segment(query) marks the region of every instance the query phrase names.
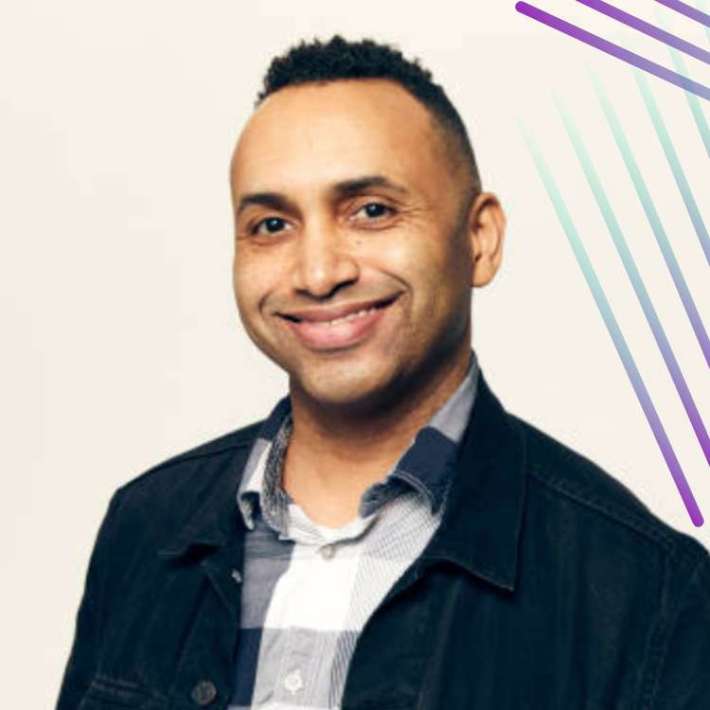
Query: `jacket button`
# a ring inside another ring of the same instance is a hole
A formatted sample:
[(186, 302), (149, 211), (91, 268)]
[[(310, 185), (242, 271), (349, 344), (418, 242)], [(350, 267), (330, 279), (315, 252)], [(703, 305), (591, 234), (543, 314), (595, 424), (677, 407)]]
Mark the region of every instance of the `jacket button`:
[(217, 690), (214, 684), (208, 680), (202, 680), (196, 684), (192, 690), (191, 695), (192, 698), (195, 703), (201, 706), (205, 706), (211, 703), (217, 696)]

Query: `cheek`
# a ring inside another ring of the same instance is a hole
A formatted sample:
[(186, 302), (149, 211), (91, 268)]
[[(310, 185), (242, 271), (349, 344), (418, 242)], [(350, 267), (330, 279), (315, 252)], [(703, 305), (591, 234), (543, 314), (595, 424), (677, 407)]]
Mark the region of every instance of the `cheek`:
[(393, 272), (399, 274), (404, 278), (417, 278), (430, 272), (437, 272), (441, 270), (442, 264), (441, 250), (436, 237), (426, 232), (413, 230), (400, 232), (394, 238), (383, 240), (373, 245), (372, 254), (374, 259)]
[(259, 249), (247, 243), (238, 245), (234, 256), (234, 274), (238, 287), (253, 288), (256, 283), (267, 283), (274, 278), (273, 272), (277, 270), (281, 260), (280, 255), (271, 249)]
[(255, 312), (264, 294), (268, 293), (269, 273), (262, 261), (249, 258), (245, 255), (237, 255), (234, 261), (233, 272), (233, 286), (236, 302), (242, 318), (254, 317)]
[(432, 292), (445, 291), (456, 282), (455, 272), (461, 273), (462, 265), (462, 256), (447, 246), (448, 235), (432, 233), (410, 233), (382, 248), (378, 255), (379, 262), (392, 272), (408, 282), (417, 296), (418, 291), (425, 292), (427, 300), (432, 298)]

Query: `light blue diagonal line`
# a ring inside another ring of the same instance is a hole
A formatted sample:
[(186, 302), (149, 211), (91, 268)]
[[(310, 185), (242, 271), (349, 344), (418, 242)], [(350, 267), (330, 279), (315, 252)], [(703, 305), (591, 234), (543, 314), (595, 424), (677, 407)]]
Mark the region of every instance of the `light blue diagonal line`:
[[(696, 95), (685, 90), (685, 95), (695, 123), (697, 127), (709, 158), (710, 156), (710, 133), (704, 113)], [(671, 47), (669, 47), (671, 59), (677, 71), (688, 75), (687, 66), (681, 54)], [(659, 23), (663, 28), (667, 29), (667, 24), (663, 15), (660, 11), (660, 8), (656, 7), (656, 16)]]
[(701, 512), (646, 387), (581, 240), (566, 205), (552, 176), (535, 142), (528, 134), (524, 126), (520, 124), (521, 130), (539, 174), (586, 281), (643, 411), (691, 520), (695, 526), (699, 527), (703, 525), (704, 520)]
[(604, 113), (633, 184), (655, 237), (694, 332), (699, 343), (707, 364), (710, 368), (710, 340), (669, 241), (666, 233), (620, 122), (598, 79), (592, 75), (593, 83)]
[[(709, 9), (710, 9), (708, 5), (707, 0), (698, 0), (699, 9), (709, 15)], [(710, 40), (710, 27), (705, 26), (705, 32), (709, 42)]]
[(681, 165), (679, 159), (644, 75), (640, 72), (634, 71), (635, 77), (658, 138), (661, 144), (675, 180), (678, 187), (708, 264), (710, 265), (710, 237), (699, 210), (692, 191)]
[[(695, 123), (697, 127), (706, 150), (709, 158), (710, 156), (710, 131), (706, 119), (699, 102), (696, 96), (690, 92), (684, 91), (685, 95)], [(687, 72), (687, 67), (681, 55), (674, 49), (670, 48), (670, 52), (672, 61), (677, 70), (681, 72)]]
[(710, 464), (710, 438), (668, 339), (654, 307), (613, 210), (592, 161), (572, 119), (560, 102), (555, 101), (568, 134), (612, 239), (656, 342), (708, 464)]

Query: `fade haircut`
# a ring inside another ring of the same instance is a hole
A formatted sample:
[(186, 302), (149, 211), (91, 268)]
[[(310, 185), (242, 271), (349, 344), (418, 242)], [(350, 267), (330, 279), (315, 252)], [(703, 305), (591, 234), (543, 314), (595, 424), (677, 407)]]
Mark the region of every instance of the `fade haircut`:
[(463, 166), (467, 179), (464, 203), (481, 193), (481, 182), (472, 146), (464, 123), (442, 87), (433, 82), (431, 72), (421, 66), (418, 59), (408, 60), (395, 48), (369, 39), (353, 42), (348, 41), (335, 34), (326, 44), (316, 39), (308, 43), (303, 41), (271, 61), (255, 103), (257, 107), (270, 95), (286, 87), (348, 79), (387, 79), (399, 84), (428, 110), (442, 138), (448, 155), (456, 167)]

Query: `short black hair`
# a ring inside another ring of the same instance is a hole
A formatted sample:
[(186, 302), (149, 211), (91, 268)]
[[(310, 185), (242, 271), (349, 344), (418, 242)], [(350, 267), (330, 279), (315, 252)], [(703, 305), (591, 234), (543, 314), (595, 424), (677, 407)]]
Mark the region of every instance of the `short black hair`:
[(418, 59), (408, 60), (394, 47), (367, 39), (351, 42), (339, 35), (334, 35), (326, 44), (316, 39), (308, 43), (302, 41), (271, 61), (263, 81), (263, 87), (256, 98), (256, 107), (270, 95), (286, 87), (310, 83), (317, 83), (350, 79), (388, 79), (400, 85), (427, 108), (442, 130), (446, 145), (453, 157), (464, 164), (470, 183), (468, 187), (472, 197), (481, 192), (481, 182), (472, 146), (464, 122), (441, 86), (433, 81), (431, 72), (421, 66)]

